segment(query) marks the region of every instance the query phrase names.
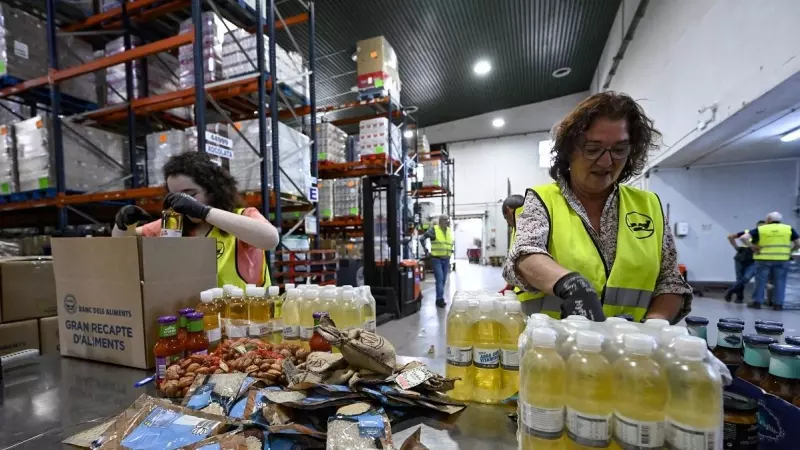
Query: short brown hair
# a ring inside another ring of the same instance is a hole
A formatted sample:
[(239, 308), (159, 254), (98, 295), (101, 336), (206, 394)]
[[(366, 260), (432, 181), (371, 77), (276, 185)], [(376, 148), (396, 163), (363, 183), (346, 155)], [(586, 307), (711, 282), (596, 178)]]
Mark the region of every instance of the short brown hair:
[(628, 123), (628, 131), (630, 138), (631, 152), (617, 182), (624, 182), (637, 175), (641, 174), (646, 164), (649, 152), (658, 148), (661, 134), (653, 125), (653, 121), (646, 115), (640, 105), (627, 94), (608, 91), (590, 96), (584, 100), (553, 129), (554, 144), (551, 153), (552, 163), (549, 175), (556, 180), (560, 178), (569, 179), (569, 167), (570, 155), (581, 144), (584, 134), (596, 118), (603, 117), (615, 120), (626, 119)]

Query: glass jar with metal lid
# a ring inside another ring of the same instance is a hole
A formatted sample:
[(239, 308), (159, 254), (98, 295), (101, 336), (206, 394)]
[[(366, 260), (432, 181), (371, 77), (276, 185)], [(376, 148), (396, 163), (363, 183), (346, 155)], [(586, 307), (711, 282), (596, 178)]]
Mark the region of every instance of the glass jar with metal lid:
[(744, 347), (743, 365), (736, 371), (736, 376), (757, 386), (767, 377), (770, 359), (769, 345), (778, 342), (773, 338), (768, 336), (754, 335), (750, 334), (743, 337)]
[(723, 395), (724, 413), (723, 448), (727, 450), (758, 450), (758, 420), (757, 416), (758, 408), (758, 402), (753, 399), (737, 394), (726, 391)]
[(755, 329), (758, 335), (763, 336), (767, 336), (776, 339), (777, 343), (783, 343), (783, 337), (784, 329), (782, 325), (777, 325), (762, 323), (755, 323)]
[(698, 316), (689, 316), (685, 318), (688, 331), (690, 335), (700, 337), (707, 341), (707, 327), (710, 321), (706, 318)]
[(800, 364), (800, 347), (786, 344), (772, 344), (768, 346), (770, 353), (770, 359), (769, 372), (766, 378), (761, 382), (760, 387), (769, 393), (785, 400), (791, 403), (797, 395), (798, 371), (799, 373), (798, 364)]
[(720, 321), (717, 325), (718, 334), (717, 343), (713, 350), (713, 354), (721, 361), (727, 365), (733, 365), (737, 366), (742, 364), (742, 333), (745, 327), (741, 324), (732, 322), (724, 322)]

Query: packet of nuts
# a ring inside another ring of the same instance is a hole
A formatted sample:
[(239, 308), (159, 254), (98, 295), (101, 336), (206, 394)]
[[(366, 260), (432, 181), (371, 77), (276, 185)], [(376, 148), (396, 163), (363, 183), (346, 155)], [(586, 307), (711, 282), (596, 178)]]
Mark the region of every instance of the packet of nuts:
[(249, 429), (239, 429), (223, 434), (213, 436), (197, 443), (192, 448), (198, 450), (261, 450), (267, 447), (267, 434), (262, 430), (254, 428)]
[(326, 448), (330, 450), (357, 450), (380, 449), (393, 449), (391, 428), (389, 420), (382, 408), (373, 408), (369, 403), (357, 403), (339, 408), (335, 416), (330, 417), (328, 423), (327, 444)]
[(345, 331), (329, 326), (320, 326), (316, 329), (322, 337), (332, 345), (340, 349), (342, 355), (349, 364), (355, 369), (367, 369), (376, 373), (389, 376), (394, 372), (396, 363), (396, 352), (392, 344), (386, 339), (375, 333), (369, 332), (358, 328)]
[(250, 387), (259, 381), (242, 373), (230, 373), (226, 374), (200, 375), (196, 378), (183, 400), (182, 405), (193, 410), (199, 410), (213, 414), (227, 415), (238, 399), (246, 394)]

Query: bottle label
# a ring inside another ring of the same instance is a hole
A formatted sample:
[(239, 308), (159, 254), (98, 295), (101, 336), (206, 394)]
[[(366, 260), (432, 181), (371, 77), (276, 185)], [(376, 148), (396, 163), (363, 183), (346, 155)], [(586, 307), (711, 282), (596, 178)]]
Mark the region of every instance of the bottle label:
[(299, 326), (289, 325), (285, 325), (283, 328), (283, 339), (288, 340), (298, 340), (300, 337), (300, 333)]
[(707, 340), (707, 330), (706, 326), (687, 326), (687, 330), (689, 335), (692, 336), (699, 337), (705, 340)]
[(163, 237), (182, 237), (182, 230), (175, 230), (162, 228), (160, 236)]
[(260, 337), (265, 336), (271, 333), (271, 325), (268, 323), (251, 323), (249, 326), (249, 337)]
[(501, 367), (506, 370), (515, 371), (519, 370), (519, 350), (511, 350), (501, 349)]
[(671, 450), (694, 450), (699, 449), (716, 450), (719, 431), (716, 429), (707, 429), (697, 428), (673, 421), (668, 418), (666, 422), (666, 435), (667, 447)]
[(644, 450), (654, 448), (663, 448), (665, 439), (665, 427), (664, 422), (652, 422), (638, 421), (621, 415), (615, 412), (614, 417), (614, 438), (621, 448), (625, 450)]
[(365, 330), (374, 333), (376, 332), (376, 321), (374, 320), (369, 320), (365, 321), (363, 326)]
[(208, 350), (206, 349), (198, 351), (190, 351), (190, 355), (208, 355)]
[(446, 346), (446, 359), (448, 364), (461, 367), (469, 367), (472, 363), (472, 359), (473, 351), (472, 347)]
[(523, 431), (528, 435), (543, 439), (553, 440), (558, 439), (562, 436), (564, 428), (564, 408), (543, 408), (532, 405), (522, 401), (520, 410), (523, 427)]
[(167, 361), (168, 357), (158, 357), (158, 355), (155, 359), (156, 367), (156, 380), (162, 380), (166, 378)]
[(726, 450), (757, 450), (759, 447), (758, 422), (753, 419), (753, 423), (740, 423), (724, 422), (723, 427), (723, 439)]
[(215, 328), (206, 331), (207, 339), (208, 337), (209, 342), (216, 342), (221, 340), (222, 336), (221, 328)]
[(228, 337), (233, 339), (238, 338), (247, 337), (248, 327), (247, 325), (238, 325), (228, 324), (226, 327), (226, 333)]
[(720, 330), (718, 332), (718, 336), (717, 345), (728, 348), (742, 348), (742, 332), (728, 332)]
[(313, 335), (314, 331), (314, 327), (312, 325), (311, 327), (301, 326), (300, 329), (300, 336), (301, 340), (305, 340), (306, 341), (310, 340)]
[(593, 447), (606, 448), (610, 443), (611, 433), (611, 416), (585, 414), (568, 407), (566, 409), (566, 427), (569, 438), (577, 444), (589, 447)]
[(794, 358), (785, 356), (776, 356), (771, 358), (769, 365), (769, 374), (787, 379), (791, 379), (795, 377)]
[(478, 368), (487, 369), (494, 369), (499, 368), (500, 362), (500, 349), (493, 349), (477, 348), (477, 347), (473, 349), (473, 365)]

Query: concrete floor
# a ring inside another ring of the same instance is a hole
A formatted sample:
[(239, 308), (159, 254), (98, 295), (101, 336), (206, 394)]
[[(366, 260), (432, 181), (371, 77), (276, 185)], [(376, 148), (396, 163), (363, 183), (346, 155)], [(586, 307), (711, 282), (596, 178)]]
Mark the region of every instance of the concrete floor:
[[(500, 268), (470, 264), (465, 260), (458, 260), (456, 272), (451, 273), (447, 286), (448, 309), (436, 308), (433, 276), (429, 275), (423, 286), (423, 297), (421, 310), (416, 314), (378, 326), (378, 332), (392, 342), (396, 349), (398, 355), (417, 357), (444, 358), (445, 352), (445, 317), (450, 305), (449, 300), (456, 291), (484, 289), (497, 292), (505, 285)], [(800, 335), (800, 310), (786, 310), (778, 312), (770, 309), (752, 310), (741, 304), (728, 303), (723, 300), (721, 294), (694, 298), (692, 315), (707, 317), (710, 322), (708, 333), (709, 341), (713, 343), (716, 339), (716, 323), (719, 318), (728, 317), (737, 317), (746, 321), (745, 333), (754, 333), (753, 324), (756, 319), (782, 321), (786, 330), (786, 335)]]

